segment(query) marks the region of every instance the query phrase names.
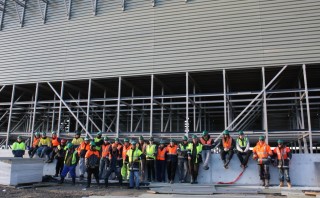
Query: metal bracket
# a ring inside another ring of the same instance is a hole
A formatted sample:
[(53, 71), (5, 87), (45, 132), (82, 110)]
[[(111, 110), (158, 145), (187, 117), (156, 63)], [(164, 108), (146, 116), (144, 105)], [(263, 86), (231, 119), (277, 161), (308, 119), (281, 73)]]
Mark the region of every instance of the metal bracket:
[(97, 10), (98, 0), (91, 0), (92, 2), (93, 16), (96, 16), (97, 14)]
[(38, 0), (38, 3), (41, 16), (42, 19), (44, 24), (46, 23), (47, 16), (47, 12), (49, 1), (50, 0)]
[(126, 0), (122, 0), (122, 10), (125, 11), (126, 4)]
[(64, 0), (66, 11), (68, 21), (69, 19), (70, 21), (71, 15), (72, 1), (73, 0)]
[(6, 0), (0, 0), (0, 31), (2, 30), (4, 18), (4, 15), (6, 11)]
[[(15, 3), (16, 10), (18, 15), (19, 22), (22, 28), (24, 25), (24, 21), (26, 8), (27, 2), (29, 0), (21, 0), (23, 1), (17, 0), (13, 0)], [(22, 9), (22, 13), (20, 13), (21, 11), (19, 9), (19, 5)]]

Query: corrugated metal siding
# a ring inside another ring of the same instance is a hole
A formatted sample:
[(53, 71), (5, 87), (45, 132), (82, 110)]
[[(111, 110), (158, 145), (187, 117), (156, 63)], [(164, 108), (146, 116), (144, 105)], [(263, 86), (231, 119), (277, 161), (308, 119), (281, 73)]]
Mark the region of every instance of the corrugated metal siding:
[(4, 27), (0, 34), (1, 45), (0, 50), (0, 84), (25, 83), (43, 81), (67, 80), (89, 78), (101, 78), (122, 75), (137, 75), (155, 73), (175, 72), (227, 68), (250, 67), (287, 64), (320, 63), (320, 0), (308, 0), (304, 1), (292, 0), (273, 1), (267, 0), (194, 0), (187, 3), (181, 0), (157, 0), (157, 5), (153, 8), (150, 1), (142, 0), (128, 0), (126, 11), (121, 11), (121, 0), (100, 0), (98, 7), (98, 16), (92, 16), (92, 10), (91, 1), (73, 1), (71, 21), (67, 20), (64, 0), (54, 0), (50, 1), (47, 24), (43, 24), (40, 15), (37, 0), (29, 0), (26, 15), (24, 28), (20, 28), (13, 1), (8, 2), (8, 12), (5, 16)]

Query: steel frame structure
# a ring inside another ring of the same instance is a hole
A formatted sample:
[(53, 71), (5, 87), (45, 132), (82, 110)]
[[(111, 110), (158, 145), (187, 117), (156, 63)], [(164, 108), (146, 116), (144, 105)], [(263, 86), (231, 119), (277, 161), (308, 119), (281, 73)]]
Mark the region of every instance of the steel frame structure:
[[(29, 138), (32, 145), (34, 131), (57, 131), (59, 136), (73, 136), (73, 132), (79, 130), (92, 138), (95, 132), (101, 131), (106, 135), (112, 137), (136, 137), (142, 134), (146, 136), (165, 137), (180, 137), (191, 133), (200, 135), (203, 130), (209, 131), (217, 141), (220, 138), (223, 130), (228, 129), (234, 136), (238, 130), (244, 130), (252, 140), (256, 140), (258, 136), (265, 135), (270, 144), (274, 144), (278, 138), (284, 139), (297, 152), (312, 153), (317, 146), (320, 135), (320, 120), (319, 116), (320, 96), (320, 87), (314, 80), (320, 72), (320, 67), (312, 65), (287, 65), (280, 67), (260, 67), (237, 70), (227, 69), (220, 71), (204, 71), (208, 77), (204, 77), (202, 71), (188, 71), (184, 73), (170, 74), (152, 74), (148, 76), (127, 77), (122, 75), (117, 78), (99, 79), (91, 79), (75, 81), (45, 82), (38, 82), (34, 84), (25, 84), (2, 85), (0, 89), (0, 139), (3, 138), (0, 143), (8, 147), (18, 134)], [(252, 78), (259, 83), (245, 86), (247, 80), (233, 80), (242, 78)], [(256, 72), (251, 76), (246, 70)], [(257, 91), (250, 86), (261, 87)], [(218, 85), (210, 84), (214, 80)], [(313, 72), (307, 73), (310, 68)], [(311, 76), (310, 82), (307, 77)], [(211, 78), (210, 74), (216, 76)], [(278, 119), (279, 115), (283, 116)]]

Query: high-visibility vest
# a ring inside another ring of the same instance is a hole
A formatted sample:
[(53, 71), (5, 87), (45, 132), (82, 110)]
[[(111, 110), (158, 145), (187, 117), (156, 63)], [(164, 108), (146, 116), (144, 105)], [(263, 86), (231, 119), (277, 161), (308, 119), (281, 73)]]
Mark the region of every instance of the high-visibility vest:
[(230, 136), (227, 140), (226, 142), (225, 139), (226, 138), (222, 138), (223, 147), (229, 149), (231, 148), (232, 144), (232, 139)]
[(88, 142), (87, 144), (84, 142), (83, 141), (77, 149), (78, 149), (79, 156), (82, 150), (86, 150), (86, 151), (90, 150), (90, 145)]
[(188, 150), (188, 146), (190, 146), (188, 144), (184, 145), (185, 144), (179, 144), (179, 149), (182, 153), (183, 152)]
[(21, 143), (17, 142), (14, 142), (13, 146), (12, 144), (12, 149), (13, 151), (20, 150), (25, 150), (26, 148), (26, 146), (24, 142), (19, 142)]
[(34, 138), (32, 146), (34, 148), (38, 146), (40, 140), (40, 136), (39, 138), (35, 137)]
[(127, 146), (129, 147), (123, 146), (122, 149), (122, 158), (125, 162), (126, 159), (127, 151), (128, 151), (131, 149), (131, 145)]
[(96, 155), (99, 159), (100, 158), (100, 154), (99, 151), (95, 150), (96, 151), (90, 150), (89, 149), (86, 153), (85, 158), (88, 158), (92, 155)]
[[(95, 143), (100, 142), (102, 138), (95, 137), (94, 140)], [(101, 150), (101, 146), (96, 146), (96, 150), (100, 151)]]
[(167, 148), (165, 147), (161, 149), (159, 146), (157, 154), (157, 160), (164, 161), (165, 159), (165, 155), (167, 151)]
[[(196, 149), (196, 153), (197, 155), (201, 153), (202, 151), (202, 149), (203, 145), (199, 143), (197, 143)], [(193, 149), (193, 143), (189, 143), (188, 148), (188, 149), (190, 152), (190, 153), (192, 157)], [(196, 158), (195, 163), (198, 163), (198, 159), (196, 155)]]
[(167, 146), (168, 154), (169, 155), (177, 155), (177, 151), (178, 147), (179, 146), (175, 145), (172, 147), (169, 145)]
[(155, 159), (155, 156), (154, 155), (156, 151), (156, 145), (154, 144), (150, 145), (147, 145), (146, 148), (146, 156), (150, 159)]
[(288, 158), (288, 154), (290, 151), (291, 150), (287, 147), (279, 149), (279, 147), (277, 147), (274, 149), (274, 153), (278, 154), (277, 155), (277, 159), (279, 160), (286, 159)]
[(137, 160), (138, 160), (142, 153), (143, 152), (139, 149), (134, 149), (136, 150), (131, 149), (127, 151), (127, 155), (129, 158), (128, 157), (129, 163), (136, 161)]
[(82, 137), (78, 137), (80, 138), (73, 138), (72, 142), (71, 142), (74, 146), (78, 146), (79, 145), (84, 141)]
[(271, 156), (273, 154), (270, 148), (270, 146), (265, 143), (262, 146), (260, 143), (256, 143), (258, 144), (253, 148), (253, 153), (256, 154), (259, 159), (262, 159), (266, 158), (270, 155)]
[(110, 146), (112, 145), (109, 144), (107, 145), (102, 145), (102, 157), (104, 158), (105, 157), (109, 157)]
[(53, 139), (53, 137), (51, 141), (52, 143), (53, 148), (54, 147), (58, 147), (56, 146), (60, 145), (59, 139), (57, 137)]
[(248, 138), (246, 137), (242, 138), (244, 139), (237, 138), (237, 142), (240, 147), (246, 147), (248, 143)]
[[(76, 164), (77, 162), (77, 157), (76, 159), (77, 153), (77, 151), (74, 151), (72, 155), (72, 162), (71, 160), (72, 165)], [(69, 151), (67, 150), (64, 161), (65, 164), (66, 162)]]
[(39, 144), (38, 145), (39, 147), (44, 146), (52, 147), (51, 146), (51, 142), (50, 138), (46, 137), (47, 138), (40, 138)]
[(212, 142), (214, 142), (212, 140), (214, 139), (210, 138), (208, 140), (204, 140), (204, 139), (202, 136), (200, 139), (201, 144), (205, 146), (212, 146)]

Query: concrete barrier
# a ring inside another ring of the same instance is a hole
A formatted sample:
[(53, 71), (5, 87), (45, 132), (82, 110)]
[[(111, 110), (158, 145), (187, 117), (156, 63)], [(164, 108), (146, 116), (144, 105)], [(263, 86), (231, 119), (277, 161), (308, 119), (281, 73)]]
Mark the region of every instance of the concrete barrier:
[[(294, 154), (290, 163), (290, 175), (293, 185), (298, 186), (305, 186), (320, 187), (320, 155), (316, 154)], [(214, 184), (220, 182), (220, 181), (225, 182), (233, 181), (241, 172), (240, 163), (236, 155), (234, 155), (231, 161), (228, 169), (224, 169), (223, 164), (220, 158), (220, 154), (212, 154), (210, 165), (209, 163), (210, 169), (208, 170), (204, 170), (201, 164), (200, 166), (198, 182), (204, 184)], [(259, 185), (260, 183), (257, 163), (251, 159), (249, 159), (248, 167), (242, 176), (237, 182), (236, 184), (247, 185)], [(270, 168), (271, 179), (270, 182), (271, 185), (279, 185), (278, 172), (278, 168), (271, 165)], [(44, 162), (43, 171), (43, 175), (55, 175), (55, 162), (48, 164)], [(5, 157), (12, 156), (11, 150), (0, 150), (0, 157)], [(176, 175), (176, 181), (178, 181), (178, 172)], [(79, 175), (79, 170), (77, 166), (77, 175)], [(26, 154), (23, 158), (29, 158)]]

